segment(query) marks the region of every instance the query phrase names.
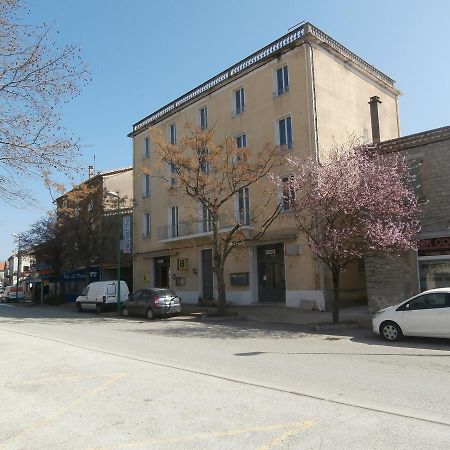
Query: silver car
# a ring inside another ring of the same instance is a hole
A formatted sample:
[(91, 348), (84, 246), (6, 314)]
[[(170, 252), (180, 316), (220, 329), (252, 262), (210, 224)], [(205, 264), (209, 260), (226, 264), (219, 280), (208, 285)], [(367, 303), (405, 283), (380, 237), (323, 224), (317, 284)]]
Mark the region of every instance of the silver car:
[(122, 304), (122, 316), (135, 315), (140, 315), (152, 319), (155, 317), (165, 317), (177, 315), (181, 312), (181, 300), (172, 289), (162, 288), (151, 288), (147, 289), (141, 289), (130, 294), (128, 301)]

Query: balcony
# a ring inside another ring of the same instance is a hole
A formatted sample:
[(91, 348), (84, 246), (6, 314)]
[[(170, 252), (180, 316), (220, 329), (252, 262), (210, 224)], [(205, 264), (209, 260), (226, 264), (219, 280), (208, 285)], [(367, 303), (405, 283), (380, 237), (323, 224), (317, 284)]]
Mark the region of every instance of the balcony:
[[(163, 242), (190, 239), (197, 237), (202, 237), (212, 235), (212, 223), (208, 221), (192, 220), (188, 221), (180, 222), (178, 224), (165, 226), (158, 228), (158, 238), (159, 242)], [(219, 232), (226, 232), (232, 229), (238, 222), (237, 216), (241, 218), (240, 223), (245, 224), (242, 228), (248, 230), (252, 228), (251, 221), (252, 212), (244, 210), (235, 215), (231, 214), (221, 215), (219, 219)]]

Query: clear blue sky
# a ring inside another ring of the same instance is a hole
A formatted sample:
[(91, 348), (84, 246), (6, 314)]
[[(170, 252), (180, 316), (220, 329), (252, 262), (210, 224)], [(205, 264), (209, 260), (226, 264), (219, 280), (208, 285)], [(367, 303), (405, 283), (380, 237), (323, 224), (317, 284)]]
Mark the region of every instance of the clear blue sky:
[[(450, 19), (450, 2), (446, 0), (430, 0), (426, 2), (413, 0), (379, 0), (375, 2), (351, 0), (330, 1), (270, 0), (229, 0), (225, 1), (175, 0), (156, 1), (134, 0), (28, 0), (28, 23), (54, 23), (59, 32), (56, 38), (62, 43), (75, 43), (82, 46), (85, 59), (92, 73), (93, 81), (76, 100), (69, 104), (64, 111), (64, 124), (81, 138), (85, 147), (83, 161), (86, 171), (77, 179), (82, 182), (95, 154), (97, 171), (132, 165), (131, 140), (126, 136), (135, 122), (285, 33), (291, 27), (304, 20), (309, 21), (373, 65), (397, 81), (397, 86), (403, 93), (400, 102), (400, 119), (402, 135), (413, 133), (450, 124), (450, 58), (448, 26)], [(51, 199), (39, 182), (31, 182), (39, 201), (23, 210), (0, 204), (0, 260), (7, 258), (13, 249), (12, 233), (25, 231), (28, 226), (52, 208)]]

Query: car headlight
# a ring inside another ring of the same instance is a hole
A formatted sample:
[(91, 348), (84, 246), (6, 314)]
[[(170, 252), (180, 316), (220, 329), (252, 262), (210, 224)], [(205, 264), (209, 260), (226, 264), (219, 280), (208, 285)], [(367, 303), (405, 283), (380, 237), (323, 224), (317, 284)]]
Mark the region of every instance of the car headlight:
[(383, 314), (385, 311), (384, 309), (382, 310), (377, 311), (374, 315), (373, 318), (376, 318)]

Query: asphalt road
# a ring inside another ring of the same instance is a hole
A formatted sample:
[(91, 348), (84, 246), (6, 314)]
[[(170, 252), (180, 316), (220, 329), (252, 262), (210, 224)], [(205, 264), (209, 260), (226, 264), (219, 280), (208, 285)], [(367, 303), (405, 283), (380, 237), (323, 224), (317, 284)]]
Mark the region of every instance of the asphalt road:
[(118, 318), (111, 315), (79, 314), (64, 307), (24, 307), (9, 304), (0, 306), (0, 448), (11, 449), (317, 449), (450, 449), (450, 340), (409, 339), (397, 344), (383, 342), (367, 331), (351, 330), (340, 335), (307, 334), (294, 326), (279, 326), (243, 321), (205, 323), (186, 318), (152, 321)]

